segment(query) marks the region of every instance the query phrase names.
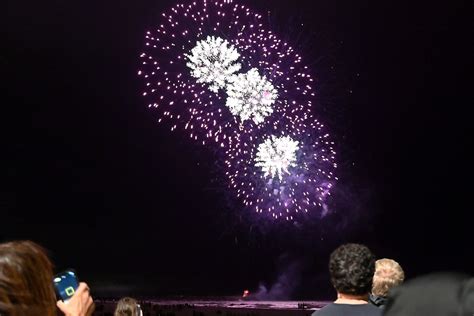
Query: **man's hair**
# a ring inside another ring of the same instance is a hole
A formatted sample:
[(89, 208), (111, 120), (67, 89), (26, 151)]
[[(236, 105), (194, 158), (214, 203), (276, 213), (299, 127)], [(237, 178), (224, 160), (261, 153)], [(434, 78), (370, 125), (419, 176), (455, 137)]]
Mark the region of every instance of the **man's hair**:
[(37, 315), (52, 316), (56, 316), (56, 297), (52, 281), (53, 275), (52, 268), (52, 264), (46, 254), (46, 251), (40, 246), (30, 241), (17, 241), (0, 244), (0, 315), (16, 316)]
[(388, 295), (389, 290), (396, 286), (400, 285), (404, 280), (405, 277), (404, 272), (399, 263), (391, 259), (384, 258), (376, 261), (375, 266), (375, 271), (373, 279), (372, 292), (373, 295), (385, 297)]
[(129, 297), (125, 297), (121, 299), (118, 302), (116, 309), (114, 313), (114, 316), (139, 316), (137, 312), (138, 310), (137, 305), (137, 301), (134, 299)]
[(364, 245), (350, 243), (341, 246), (332, 252), (329, 263), (329, 269), (332, 283), (337, 292), (344, 294), (357, 295), (369, 294), (372, 286), (372, 280), (375, 269), (375, 258), (371, 251)]

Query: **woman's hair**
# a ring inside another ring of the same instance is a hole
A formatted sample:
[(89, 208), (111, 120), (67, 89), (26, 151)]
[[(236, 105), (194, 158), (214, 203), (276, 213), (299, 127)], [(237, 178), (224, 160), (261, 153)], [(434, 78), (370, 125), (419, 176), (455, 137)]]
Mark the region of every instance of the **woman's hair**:
[(121, 299), (118, 302), (116, 309), (114, 313), (114, 316), (140, 316), (138, 314), (137, 301), (134, 299), (129, 297), (125, 297)]
[(376, 261), (372, 289), (372, 294), (377, 296), (386, 297), (390, 289), (401, 284), (404, 280), (404, 272), (400, 265), (396, 261), (389, 259), (384, 258)]
[(40, 246), (30, 241), (16, 241), (0, 244), (0, 315), (14, 316), (39, 315), (52, 316), (56, 315), (56, 297), (52, 282), (53, 276), (53, 266), (47, 255), (45, 250)]
[(372, 285), (372, 280), (375, 269), (375, 258), (371, 251), (366, 246), (359, 244), (353, 244), (349, 243), (341, 246), (332, 252), (329, 263), (329, 269), (332, 283), (337, 292), (344, 294), (359, 295), (364, 295), (370, 292)]

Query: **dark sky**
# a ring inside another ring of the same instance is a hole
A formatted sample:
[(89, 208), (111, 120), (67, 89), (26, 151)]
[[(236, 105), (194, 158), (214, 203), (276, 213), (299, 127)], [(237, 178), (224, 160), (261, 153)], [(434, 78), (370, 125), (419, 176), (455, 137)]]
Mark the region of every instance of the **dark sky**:
[(321, 97), (314, 112), (327, 123), (339, 148), (340, 179), (328, 217), (312, 223), (270, 225), (248, 221), (243, 210), (223, 194), (221, 174), (216, 170), (214, 153), (189, 142), (182, 134), (160, 127), (139, 94), (140, 83), (135, 74), (146, 28), (156, 25), (161, 11), (175, 3), (168, 0), (41, 1), (10, 0), (0, 14), (1, 34), (0, 67), (4, 90), (2, 94), (2, 143), (1, 240), (33, 239), (49, 249), (58, 270), (73, 266), (98, 294), (199, 295), (240, 294), (245, 287), (255, 291), (261, 283), (269, 286), (282, 281), (292, 298), (331, 298), (326, 266), (329, 252), (343, 242), (355, 241), (368, 244), (378, 257), (397, 258), (410, 277), (437, 270), (455, 270), (474, 273), (471, 191), (472, 165), (472, 96), (473, 12), (472, 3), (441, 2), (335, 1), (242, 1), (257, 11), (272, 11), (272, 23), (281, 37), (299, 34), (300, 47), (320, 84)]

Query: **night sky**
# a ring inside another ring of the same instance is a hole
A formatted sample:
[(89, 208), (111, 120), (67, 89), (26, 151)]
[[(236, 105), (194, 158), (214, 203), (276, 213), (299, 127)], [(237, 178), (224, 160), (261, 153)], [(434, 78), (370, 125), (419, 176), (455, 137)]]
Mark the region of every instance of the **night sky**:
[(261, 283), (268, 288), (280, 282), (286, 291), (271, 290), (275, 298), (328, 299), (333, 297), (327, 273), (328, 254), (341, 242), (365, 242), (378, 257), (391, 257), (400, 262), (409, 278), (436, 270), (456, 270), (474, 274), (472, 186), (472, 117), (468, 112), (474, 104), (472, 95), (473, 17), (472, 0), (461, 3), (363, 1), (241, 0), (251, 8), (262, 13), (271, 11), (270, 22), (280, 37), (297, 40), (305, 62), (311, 65), (320, 93), (314, 112), (328, 126), (337, 145), (340, 181), (335, 191), (329, 216), (298, 224), (255, 221), (225, 192), (222, 173), (214, 152), (192, 143), (185, 135), (160, 125), (139, 94), (141, 86), (136, 74), (145, 31), (156, 25), (162, 10), (175, 4), (169, 0), (39, 1), (9, 0), (0, 14), (1, 36), (0, 65), (2, 80), (1, 106), (2, 146), (0, 213), (0, 240), (31, 239), (47, 247), (58, 271), (72, 266), (97, 295), (239, 295), (246, 287), (255, 293)]

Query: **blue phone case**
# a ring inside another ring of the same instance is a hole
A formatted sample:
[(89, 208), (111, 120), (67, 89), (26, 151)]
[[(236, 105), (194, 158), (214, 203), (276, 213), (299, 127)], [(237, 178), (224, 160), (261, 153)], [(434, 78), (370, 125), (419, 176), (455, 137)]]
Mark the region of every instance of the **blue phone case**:
[(71, 298), (74, 294), (79, 285), (78, 278), (73, 270), (68, 270), (56, 275), (53, 279), (53, 281), (56, 291), (61, 299), (65, 302)]

